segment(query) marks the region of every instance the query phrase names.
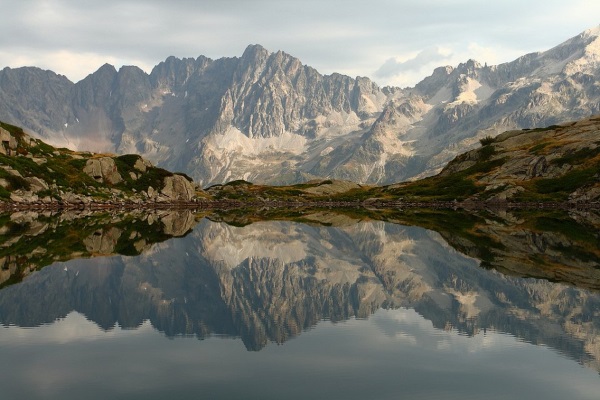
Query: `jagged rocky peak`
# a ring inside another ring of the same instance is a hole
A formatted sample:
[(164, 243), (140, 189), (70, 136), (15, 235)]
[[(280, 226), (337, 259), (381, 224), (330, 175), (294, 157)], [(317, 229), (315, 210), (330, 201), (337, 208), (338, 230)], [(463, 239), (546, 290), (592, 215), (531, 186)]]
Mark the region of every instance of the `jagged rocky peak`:
[(281, 51), (270, 53), (260, 45), (251, 45), (245, 51), (234, 74), (232, 85), (227, 91), (222, 101), (220, 121), (220, 134), (233, 126), (250, 138), (267, 138), (280, 136), (287, 132), (303, 134), (312, 130), (305, 128), (305, 124), (321, 116), (326, 117), (333, 112), (354, 113), (364, 116), (379, 112), (386, 97), (375, 84), (367, 78), (352, 78), (338, 74), (327, 76), (320, 75), (316, 70), (304, 65), (296, 58)]
[(269, 51), (259, 44), (249, 44), (242, 55), (241, 60), (248, 62), (252, 61), (256, 61), (265, 60), (269, 57)]
[[(155, 67), (149, 75), (134, 67), (115, 68), (108, 64), (75, 85), (64, 78), (47, 76), (34, 69), (0, 71), (0, 119), (25, 127), (56, 146), (103, 152), (139, 153), (161, 167), (184, 171), (205, 186), (237, 179), (246, 179), (258, 183), (290, 184), (314, 178), (354, 179), (363, 183), (388, 183), (435, 174), (460, 152), (476, 147), (480, 138), (497, 135), (505, 130), (546, 126), (599, 113), (600, 95), (597, 84), (600, 73), (600, 27), (595, 27), (547, 51), (525, 55), (511, 62), (487, 67), (471, 59), (455, 67), (440, 67), (413, 88), (380, 88), (368, 78), (354, 78), (335, 73), (325, 76), (283, 51), (271, 52), (259, 45), (248, 45), (242, 56), (212, 60), (205, 57), (179, 59), (171, 56)], [(366, 135), (390, 100), (396, 101), (397, 123), (387, 127), (384, 135)], [(374, 164), (381, 173), (371, 174)], [(402, 161), (390, 154), (402, 155)]]
[(92, 74), (91, 75), (97, 76), (101, 76), (105, 75), (110, 76), (115, 76), (118, 72), (114, 65), (113, 65), (109, 63), (105, 63), (96, 71)]
[(49, 70), (45, 70), (37, 67), (25, 67), (15, 68), (5, 67), (0, 73), (0, 88), (7, 89), (12, 85), (18, 84), (20, 88), (24, 87), (30, 89), (34, 89), (40, 86), (47, 86), (55, 84), (70, 85), (74, 84), (66, 77)]
[(91, 108), (92, 105), (101, 106), (110, 98), (112, 91), (115, 85), (118, 73), (116, 69), (113, 65), (106, 63), (93, 73), (89, 75), (75, 85), (73, 92), (73, 100), (76, 107), (79, 106), (86, 110)]
[(414, 87), (419, 92), (428, 97), (433, 95), (443, 86), (447, 83), (448, 78), (455, 69), (451, 66), (443, 66), (436, 68), (430, 76), (425, 78)]
[(164, 61), (155, 66), (150, 74), (151, 80), (158, 86), (163, 86), (169, 88), (177, 88), (182, 87), (187, 83), (191, 76), (210, 65), (214, 61), (209, 58), (201, 56), (196, 59), (192, 58), (185, 58), (181, 59), (171, 56)]
[(478, 76), (478, 73), (482, 66), (478, 61), (471, 59), (470, 59), (465, 63), (460, 63), (456, 69), (458, 73), (467, 75), (469, 77), (474, 78)]

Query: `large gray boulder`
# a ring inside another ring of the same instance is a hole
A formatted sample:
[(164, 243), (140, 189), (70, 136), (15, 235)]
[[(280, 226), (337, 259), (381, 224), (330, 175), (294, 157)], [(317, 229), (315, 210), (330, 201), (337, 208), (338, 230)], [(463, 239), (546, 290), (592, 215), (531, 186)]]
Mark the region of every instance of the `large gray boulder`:
[(117, 184), (123, 180), (118, 170), (114, 160), (110, 157), (103, 157), (101, 158), (91, 159), (87, 161), (86, 165), (82, 171), (87, 174), (100, 183)]
[(0, 127), (0, 154), (8, 155), (15, 151), (17, 147), (17, 141), (15, 137), (11, 135), (11, 133)]
[(173, 201), (191, 201), (195, 194), (195, 190), (194, 185), (183, 176), (175, 174), (164, 179), (164, 186), (161, 193), (168, 198)]

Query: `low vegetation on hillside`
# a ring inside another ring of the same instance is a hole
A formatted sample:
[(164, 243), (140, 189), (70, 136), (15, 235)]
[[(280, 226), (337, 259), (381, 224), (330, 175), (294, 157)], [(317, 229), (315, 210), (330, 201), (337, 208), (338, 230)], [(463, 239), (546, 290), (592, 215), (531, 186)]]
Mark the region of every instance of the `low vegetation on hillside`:
[(97, 154), (57, 149), (27, 135), (18, 127), (1, 123), (0, 128), (15, 139), (10, 143), (3, 141), (4, 153), (0, 152), (0, 199), (16, 202), (49, 202), (84, 203), (92, 201), (117, 202), (175, 202), (199, 200), (221, 204), (231, 203), (248, 205), (284, 203), (289, 204), (326, 203), (340, 205), (396, 203), (448, 203), (465, 202), (496, 203), (583, 202), (595, 205), (600, 199), (600, 117), (592, 117), (580, 121), (547, 127), (506, 132), (494, 138), (487, 136), (480, 140), (481, 146), (456, 157), (438, 175), (412, 182), (399, 183), (382, 187), (362, 185), (347, 181), (324, 179), (288, 186), (269, 186), (238, 180), (221, 185), (213, 185), (204, 191), (196, 189), (187, 175), (174, 173), (155, 167), (137, 155), (121, 155)]
[(125, 155), (99, 154), (87, 152), (77, 152), (64, 148), (56, 148), (26, 134), (21, 128), (0, 122), (0, 134), (2, 138), (0, 157), (0, 200), (10, 201), (18, 203), (48, 203), (132, 202), (161, 201), (168, 202), (191, 201), (197, 194), (190, 177), (184, 174), (176, 174), (154, 166), (137, 155)]

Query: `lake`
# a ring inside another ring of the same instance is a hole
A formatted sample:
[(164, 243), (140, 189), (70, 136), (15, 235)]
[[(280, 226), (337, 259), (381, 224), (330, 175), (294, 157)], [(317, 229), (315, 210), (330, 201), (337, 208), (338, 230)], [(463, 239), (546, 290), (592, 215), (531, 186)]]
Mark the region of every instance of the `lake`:
[(165, 211), (128, 213), (23, 212), (0, 216), (0, 380), (2, 399), (197, 399), (296, 399), (317, 398), (340, 399), (599, 399), (600, 388), (600, 216), (591, 211), (540, 211), (344, 210), (323, 210), (206, 211)]

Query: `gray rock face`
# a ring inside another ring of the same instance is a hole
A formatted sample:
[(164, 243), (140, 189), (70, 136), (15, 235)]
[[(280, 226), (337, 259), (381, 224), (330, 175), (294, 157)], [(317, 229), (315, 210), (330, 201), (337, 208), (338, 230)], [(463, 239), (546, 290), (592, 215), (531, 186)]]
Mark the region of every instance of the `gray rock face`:
[(17, 147), (17, 142), (16, 138), (12, 136), (9, 132), (2, 128), (0, 128), (0, 154), (8, 155), (12, 153)]
[(170, 200), (177, 201), (190, 201), (195, 194), (195, 189), (193, 184), (184, 177), (180, 175), (175, 175), (164, 178), (164, 187), (160, 192)]
[(47, 183), (43, 180), (37, 177), (29, 177), (24, 179), (30, 184), (30, 187), (31, 191), (36, 192), (47, 190), (49, 187)]
[(101, 158), (88, 160), (83, 170), (87, 174), (97, 181), (102, 183), (115, 184), (121, 182), (123, 179), (119, 173), (114, 160), (110, 157), (103, 157)]
[(95, 232), (84, 240), (83, 243), (86, 247), (87, 251), (95, 255), (110, 255), (114, 254), (116, 245), (122, 233), (120, 229), (113, 227), (106, 229), (101, 229)]
[(177, 237), (183, 236), (191, 231), (197, 223), (197, 222), (192, 212), (188, 210), (183, 210), (181, 211), (170, 211), (159, 215), (160, 221), (163, 225), (165, 234)]
[(457, 154), (477, 146), (479, 138), (496, 135), (506, 130), (545, 126), (600, 113), (600, 44), (600, 26), (585, 32), (546, 52), (529, 54), (511, 62), (495, 66), (483, 66), (473, 59), (454, 67), (440, 67), (413, 88), (381, 88), (366, 78), (352, 78), (338, 74), (324, 76), (284, 52), (271, 53), (260, 46), (249, 46), (241, 57), (212, 60), (205, 57), (182, 59), (171, 57), (158, 65), (148, 74), (136, 67), (124, 67), (118, 70), (108, 64), (76, 84), (51, 72), (33, 68), (7, 69), (0, 71), (0, 119), (25, 126), (52, 143), (76, 149), (140, 154), (165, 169), (184, 171), (204, 186), (240, 179), (261, 183), (291, 183), (317, 178), (346, 179), (364, 183), (390, 183), (435, 173)]

